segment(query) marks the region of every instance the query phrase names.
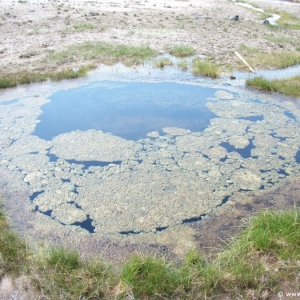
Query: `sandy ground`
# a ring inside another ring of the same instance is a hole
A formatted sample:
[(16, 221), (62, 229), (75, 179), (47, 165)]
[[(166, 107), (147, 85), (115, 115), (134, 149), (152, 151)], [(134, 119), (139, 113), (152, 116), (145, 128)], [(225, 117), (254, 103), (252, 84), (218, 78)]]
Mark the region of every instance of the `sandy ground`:
[[(148, 45), (162, 53), (166, 53), (173, 45), (187, 45), (196, 49), (198, 54), (205, 55), (222, 64), (236, 67), (239, 62), (233, 53), (242, 44), (264, 50), (294, 50), (295, 46), (291, 43), (282, 44), (268, 41), (266, 37), (275, 33), (261, 23), (261, 15), (257, 12), (242, 7), (228, 0), (171, 0), (167, 1), (149, 0), (125, 0), (113, 2), (106, 0), (87, 1), (65, 0), (29, 0), (21, 1), (0, 0), (0, 71), (9, 72), (25, 69), (43, 71), (45, 58), (51, 53), (64, 50), (69, 46), (87, 41), (102, 41), (115, 44), (140, 45)], [(270, 8), (287, 11), (296, 15), (300, 15), (300, 6), (294, 3), (273, 1), (251, 1), (262, 8)], [(288, 31), (282, 30), (274, 34), (287, 38), (300, 39), (300, 31)], [(82, 31), (75, 30), (74, 26), (79, 24), (92, 24), (95, 28)], [(227, 17), (231, 16), (240, 15), (240, 21), (232, 21)], [(199, 14), (210, 17), (210, 20), (204, 17), (196, 18), (191, 14)], [(64, 66), (76, 67), (77, 63), (73, 62)]]

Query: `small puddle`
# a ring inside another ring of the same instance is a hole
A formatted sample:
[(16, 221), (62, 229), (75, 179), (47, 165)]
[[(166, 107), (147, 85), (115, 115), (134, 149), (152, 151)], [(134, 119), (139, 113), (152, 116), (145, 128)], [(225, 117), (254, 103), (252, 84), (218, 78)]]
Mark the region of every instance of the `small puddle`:
[[(269, 24), (276, 26), (279, 25), (275, 22), (278, 21), (281, 17), (281, 16), (277, 14), (269, 14), (272, 16), (267, 18), (263, 21), (268, 21)], [(265, 11), (263, 9), (255, 7), (253, 5), (246, 3), (237, 2), (236, 5), (243, 6), (241, 7), (249, 8), (256, 11), (263, 13), (265, 13)]]

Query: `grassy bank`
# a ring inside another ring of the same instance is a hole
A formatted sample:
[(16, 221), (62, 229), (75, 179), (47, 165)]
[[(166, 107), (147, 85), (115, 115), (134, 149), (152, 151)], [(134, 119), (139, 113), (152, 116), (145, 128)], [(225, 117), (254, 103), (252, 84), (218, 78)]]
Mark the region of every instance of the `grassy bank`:
[(0, 227), (1, 274), (15, 277), (22, 273), (29, 278), (31, 287), (35, 290), (37, 295), (43, 294), (43, 299), (209, 299), (219, 295), (229, 295), (234, 298), (253, 299), (265, 299), (278, 291), (278, 284), (286, 279), (295, 283), (296, 277), (300, 270), (300, 266), (298, 262), (300, 255), (300, 219), (298, 212), (294, 211), (278, 212), (266, 211), (251, 219), (238, 238), (231, 241), (226, 248), (214, 257), (209, 258), (194, 250), (190, 251), (186, 257), (179, 261), (169, 261), (163, 257), (141, 255), (133, 257), (127, 261), (117, 270), (113, 269), (107, 264), (98, 259), (90, 260), (82, 260), (77, 252), (55, 247), (43, 247), (31, 249), (9, 229), (4, 215), (2, 212)]
[(249, 47), (245, 45), (240, 45), (239, 51), (246, 60), (253, 68), (258, 69), (274, 69), (283, 68), (300, 63), (300, 51), (272, 51), (268, 52), (262, 51), (256, 48)]
[(300, 30), (300, 19), (296, 16), (287, 12), (283, 11), (268, 9), (267, 8), (267, 13), (276, 14), (280, 15), (280, 19), (277, 22), (277, 23), (280, 27), (284, 27), (286, 29)]
[(255, 89), (265, 91), (274, 92), (278, 92), (283, 94), (292, 96), (296, 97), (300, 97), (300, 76), (297, 76), (285, 79), (268, 80), (262, 77), (256, 77), (252, 79), (248, 79), (246, 82), (246, 85)]
[[(51, 71), (35, 71), (35, 72), (23, 70), (9, 72), (0, 70), (0, 89), (8, 88), (17, 86), (19, 84), (26, 84), (45, 81), (49, 79), (55, 81), (66, 79), (73, 79), (84, 76), (86, 75), (88, 71), (96, 67), (98, 63), (103, 63), (107, 65), (111, 65), (120, 62), (127, 66), (131, 66), (140, 64), (158, 54), (154, 50), (147, 46), (143, 46), (137, 47), (133, 46), (109, 44), (100, 42), (85, 42), (87, 43), (77, 44), (69, 47), (64, 51), (47, 54), (49, 55), (40, 63), (44, 66), (43, 69)], [(76, 69), (70, 67), (70, 65), (76, 65)]]
[(68, 63), (77, 62), (81, 63), (85, 62), (102, 63), (107, 65), (111, 65), (120, 62), (128, 66), (138, 65), (142, 63), (146, 60), (157, 55), (156, 51), (147, 46), (140, 46), (138, 47), (134, 46), (111, 44), (106, 43), (102, 42), (86, 42), (84, 43), (70, 46), (64, 51), (59, 52), (50, 54), (45, 61), (47, 64), (60, 66)]
[(18, 72), (10, 73), (6, 73), (0, 72), (0, 89), (10, 88), (19, 85), (45, 81), (47, 80), (58, 81), (66, 79), (73, 79), (81, 77), (86, 76), (87, 72), (96, 66), (91, 65), (83, 66), (76, 70), (68, 68), (69, 69), (63, 69), (60, 71), (45, 72), (41, 73), (31, 72), (24, 70)]

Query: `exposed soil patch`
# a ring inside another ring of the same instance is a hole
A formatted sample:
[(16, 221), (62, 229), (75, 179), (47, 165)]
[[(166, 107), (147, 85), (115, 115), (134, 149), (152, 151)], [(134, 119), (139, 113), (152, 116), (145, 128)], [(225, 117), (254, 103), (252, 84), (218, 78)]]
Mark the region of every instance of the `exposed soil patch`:
[[(236, 67), (240, 64), (233, 53), (242, 44), (266, 51), (273, 50), (295, 50), (297, 46), (293, 43), (270, 42), (265, 38), (274, 32), (268, 27), (262, 24), (260, 13), (244, 8), (226, 0), (214, 1), (174, 1), (119, 1), (115, 3), (106, 0), (55, 2), (44, 0), (37, 2), (30, 0), (12, 3), (8, 1), (0, 1), (0, 26), (1, 30), (0, 61), (1, 69), (6, 72), (17, 71), (23, 69), (40, 72), (67, 67), (77, 67), (84, 62), (72, 61), (64, 61), (62, 66), (45, 60), (51, 54), (65, 49), (69, 46), (87, 41), (101, 41), (116, 44), (137, 45), (148, 45), (160, 53), (167, 53), (173, 45), (185, 45), (195, 48), (198, 54), (205, 55), (217, 62), (232, 67)], [(284, 10), (299, 16), (300, 5), (271, 1), (259, 1), (257, 6)], [(276, 32), (283, 38), (291, 38), (291, 32), (283, 29)], [(292, 30), (293, 41), (300, 38), (300, 31)], [(229, 20), (229, 16), (239, 15), (239, 21)]]

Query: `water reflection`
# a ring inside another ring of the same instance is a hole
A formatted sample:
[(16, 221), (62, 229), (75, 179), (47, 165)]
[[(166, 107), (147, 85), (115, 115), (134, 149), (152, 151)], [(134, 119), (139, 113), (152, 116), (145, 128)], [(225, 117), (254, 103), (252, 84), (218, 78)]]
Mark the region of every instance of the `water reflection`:
[(206, 99), (213, 96), (215, 90), (203, 87), (172, 83), (130, 83), (122, 82), (118, 83), (110, 82), (99, 82), (89, 84), (81, 88), (58, 92), (50, 97), (51, 101), (42, 107), (43, 113), (39, 119), (41, 122), (37, 124), (34, 134), (46, 140), (50, 140), (57, 135), (75, 130), (82, 130), (95, 129), (114, 134), (123, 138), (131, 140), (137, 140), (141, 138), (145, 138), (149, 132), (156, 131), (162, 134), (162, 128), (167, 127), (179, 127), (198, 132), (203, 130), (208, 125), (211, 118), (215, 117), (214, 113), (205, 107)]

